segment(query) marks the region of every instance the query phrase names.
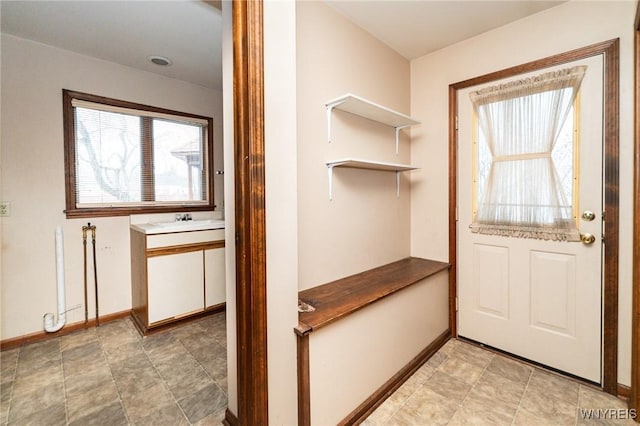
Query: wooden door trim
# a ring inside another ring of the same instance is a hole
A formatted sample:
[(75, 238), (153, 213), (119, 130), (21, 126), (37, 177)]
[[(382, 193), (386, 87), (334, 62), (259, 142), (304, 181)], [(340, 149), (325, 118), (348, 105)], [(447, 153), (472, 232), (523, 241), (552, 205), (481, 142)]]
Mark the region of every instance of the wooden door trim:
[(264, 142), (264, 119), (263, 2), (254, 0), (233, 1), (232, 12), (233, 37), (234, 127), (236, 253), (236, 285), (238, 406), (237, 421), (243, 425), (268, 425), (266, 283), (265, 175)]
[(631, 390), (629, 402), (630, 408), (640, 412), (640, 193), (640, 76), (640, 3), (638, 3), (634, 25), (634, 180), (633, 235), (633, 257), (632, 324), (631, 384)]
[[(456, 222), (457, 202), (457, 146), (458, 142), (456, 126), (457, 110), (457, 91), (462, 89), (521, 74), (594, 56), (603, 55), (604, 65), (604, 162), (605, 172), (604, 181), (606, 224), (603, 279), (604, 292), (603, 297), (603, 390), (612, 394), (617, 394), (618, 312), (618, 263), (619, 241), (619, 203), (618, 198), (619, 148), (619, 39), (614, 39), (523, 64), (449, 85), (449, 260), (452, 265), (450, 276), (450, 325), (453, 336), (457, 336), (456, 306), (457, 286), (457, 226)], [(636, 213), (636, 225), (638, 221)]]

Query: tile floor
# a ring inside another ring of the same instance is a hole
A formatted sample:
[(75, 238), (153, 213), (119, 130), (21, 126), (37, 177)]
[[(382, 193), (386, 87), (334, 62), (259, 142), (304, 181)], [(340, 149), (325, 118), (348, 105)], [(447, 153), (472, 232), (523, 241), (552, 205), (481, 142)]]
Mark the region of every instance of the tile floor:
[[(0, 353), (1, 398), (0, 425), (13, 425), (200, 425), (220, 424), (227, 406), (226, 349), (225, 317), (223, 313), (142, 339), (128, 318), (43, 342), (28, 345)], [(634, 424), (631, 420), (609, 419), (586, 420), (582, 418), (580, 409), (626, 409), (624, 402), (589, 387), (457, 340), (451, 340), (407, 381), (364, 422), (365, 426), (392, 425), (420, 426), (425, 425), (579, 425)]]
[(1, 397), (0, 424), (5, 425), (190, 425), (206, 425), (219, 424), (224, 417), (227, 401), (226, 329), (224, 312), (177, 328), (142, 338), (128, 318), (103, 324), (99, 327), (75, 332), (71, 334), (5, 351), (0, 354), (1, 374)]
[(611, 417), (623, 417), (626, 413), (626, 402), (577, 382), (516, 361), (458, 340), (451, 340), (364, 421), (364, 426), (393, 425), (525, 425), (537, 426), (637, 424), (628, 419), (584, 419), (581, 409), (611, 410), (606, 412)]

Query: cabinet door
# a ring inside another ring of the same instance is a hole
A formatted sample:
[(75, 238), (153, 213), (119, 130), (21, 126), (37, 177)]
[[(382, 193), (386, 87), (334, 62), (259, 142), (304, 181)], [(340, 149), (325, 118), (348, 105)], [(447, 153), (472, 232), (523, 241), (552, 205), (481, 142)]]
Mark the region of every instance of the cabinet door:
[(204, 293), (203, 289), (204, 269), (202, 251), (152, 257), (148, 259), (148, 320), (150, 324), (163, 320), (177, 317), (203, 310), (204, 304)]
[(226, 298), (225, 277), (225, 248), (213, 249), (205, 250), (205, 307), (210, 307), (225, 302)]

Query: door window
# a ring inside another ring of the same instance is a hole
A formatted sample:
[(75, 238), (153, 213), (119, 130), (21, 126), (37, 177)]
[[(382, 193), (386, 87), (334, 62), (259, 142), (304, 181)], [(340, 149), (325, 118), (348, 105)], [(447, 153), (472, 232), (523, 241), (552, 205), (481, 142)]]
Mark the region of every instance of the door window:
[(579, 241), (580, 235), (576, 227), (574, 195), (577, 183), (575, 167), (577, 155), (577, 94), (587, 66), (577, 66), (482, 89), (470, 94), (475, 116), (474, 157), (473, 232), (514, 237), (575, 241)]

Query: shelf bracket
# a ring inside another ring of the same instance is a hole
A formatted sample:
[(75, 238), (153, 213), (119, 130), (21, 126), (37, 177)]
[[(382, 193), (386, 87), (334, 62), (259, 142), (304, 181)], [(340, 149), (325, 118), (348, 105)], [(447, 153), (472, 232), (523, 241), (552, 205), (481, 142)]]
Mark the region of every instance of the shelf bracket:
[(327, 127), (328, 143), (331, 143), (331, 139), (332, 117), (332, 112), (335, 107), (345, 102), (343, 101), (345, 100), (339, 100), (341, 101), (337, 101), (330, 103), (326, 104), (327, 112)]
[(334, 165), (327, 165), (328, 173), (328, 179), (329, 197), (329, 201), (332, 201), (333, 180), (333, 169)]
[(327, 107), (327, 131), (328, 143), (331, 143), (331, 135), (332, 115), (332, 111), (334, 107), (334, 105), (332, 104), (328, 104)]
[(395, 127), (395, 143), (396, 155), (398, 155), (399, 151), (399, 134), (401, 130), (407, 127), (411, 127), (409, 126), (401, 126), (399, 127)]
[(397, 171), (395, 172), (396, 176), (396, 194), (399, 199), (400, 193), (400, 171)]

